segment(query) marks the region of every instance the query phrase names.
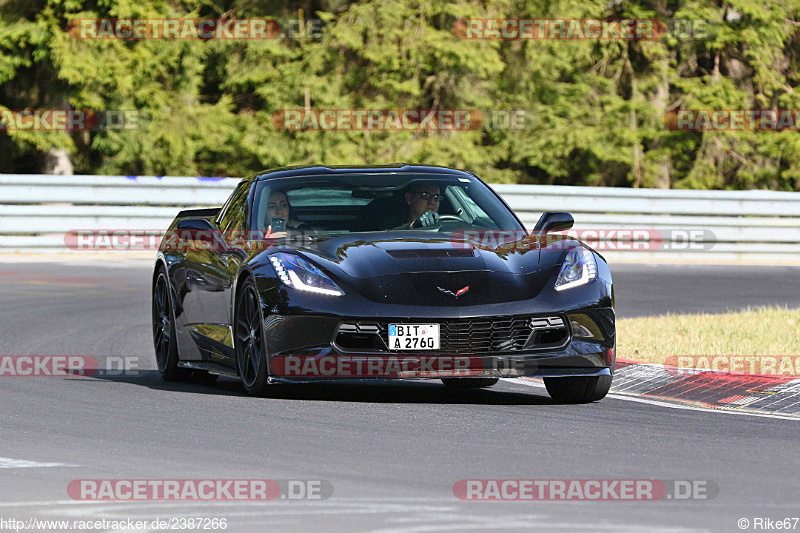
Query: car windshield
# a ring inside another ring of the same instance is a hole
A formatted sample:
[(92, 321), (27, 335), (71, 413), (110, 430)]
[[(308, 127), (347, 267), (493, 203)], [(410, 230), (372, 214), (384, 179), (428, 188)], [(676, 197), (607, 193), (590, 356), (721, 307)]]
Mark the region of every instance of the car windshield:
[[(257, 182), (253, 204), (252, 227), (260, 231), (285, 229), (311, 230), (321, 235), (362, 232), (382, 232), (403, 229), (419, 229), (434, 230), (445, 233), (468, 229), (501, 229), (524, 230), (517, 219), (486, 185), (474, 178), (436, 174), (382, 173), (357, 173), (332, 176), (319, 176), (272, 178)], [(417, 225), (412, 225), (423, 213), (428, 219)]]

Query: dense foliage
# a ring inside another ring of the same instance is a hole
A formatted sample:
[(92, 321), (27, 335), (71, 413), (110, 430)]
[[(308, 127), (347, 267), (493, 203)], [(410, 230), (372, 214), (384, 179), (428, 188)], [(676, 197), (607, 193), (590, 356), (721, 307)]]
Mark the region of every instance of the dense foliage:
[[(375, 164), (400, 161), (467, 168), (492, 182), (724, 189), (800, 190), (800, 131), (672, 131), (665, 126), (664, 113), (673, 109), (800, 109), (800, 0), (659, 0), (632, 3), (625, 0), (496, 0), (450, 2), (439, 0), (293, 1), (285, 4), (268, 0), (0, 0), (0, 109), (140, 110), (149, 117), (149, 125), (135, 130), (78, 131), (0, 131), (0, 172), (36, 173), (44, 169), (47, 154), (67, 153), (76, 173), (238, 176), (269, 167), (320, 162), (334, 164)], [(271, 120), (277, 109), (483, 109), (489, 117), (498, 111), (525, 110), (527, 119), (524, 129), (493, 128), (488, 125), (469, 131), (279, 131)], [(319, 34), (306, 37), (267, 40), (75, 40), (66, 32), (69, 21), (77, 18), (273, 17), (284, 26), (294, 23), (295, 37), (302, 37), (303, 25), (314, 18), (325, 22)], [(453, 24), (463, 18), (660, 18), (672, 29), (674, 21), (706, 21), (706, 35), (670, 31), (658, 40), (460, 40)]]

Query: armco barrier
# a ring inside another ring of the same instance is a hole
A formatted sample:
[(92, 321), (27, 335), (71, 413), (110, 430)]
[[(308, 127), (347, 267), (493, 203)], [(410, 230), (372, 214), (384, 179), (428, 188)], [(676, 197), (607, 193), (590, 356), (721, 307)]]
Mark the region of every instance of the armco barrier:
[[(764, 191), (709, 191), (518, 185), (493, 185), (529, 228), (533, 227), (543, 211), (568, 211), (575, 217), (577, 230), (590, 228), (600, 230), (641, 229), (657, 230), (679, 241), (655, 251), (614, 251), (613, 246), (601, 253), (612, 259), (710, 259), (800, 263), (800, 193)], [(214, 206), (223, 204), (238, 179), (227, 178), (104, 176), (0, 175), (0, 252), (69, 253), (64, 244), (64, 232), (71, 229), (102, 229), (119, 228), (164, 230), (180, 208)], [(693, 246), (680, 236), (696, 230), (705, 230), (714, 236), (713, 245)]]
[(71, 252), (65, 247), (64, 232), (73, 229), (149, 229), (164, 230), (180, 209), (195, 206), (202, 207), (222, 205), (239, 179), (117, 176), (0, 175), (0, 252)]
[(495, 189), (518, 214), (527, 227), (531, 228), (544, 210), (571, 212), (576, 220), (575, 229), (589, 228), (601, 230), (638, 229), (655, 230), (679, 240), (690, 232), (705, 231), (714, 235), (712, 246), (681, 242), (671, 242), (669, 247), (651, 252), (626, 251), (622, 252), (607, 251), (602, 254), (611, 259), (713, 260), (770, 263), (800, 263), (800, 193), (756, 190), (746, 191), (713, 191), (519, 185), (494, 185)]

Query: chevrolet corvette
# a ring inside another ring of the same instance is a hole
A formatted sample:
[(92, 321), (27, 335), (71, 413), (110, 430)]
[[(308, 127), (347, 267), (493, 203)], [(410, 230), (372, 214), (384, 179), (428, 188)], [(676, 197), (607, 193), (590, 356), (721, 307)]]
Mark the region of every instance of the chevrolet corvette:
[(262, 172), (240, 181), (222, 208), (182, 210), (171, 224), (158, 250), (152, 281), (153, 336), (158, 369), (165, 380), (213, 381), (219, 374), (238, 378), (247, 392), (262, 396), (276, 383), (381, 378), (434, 378), (453, 388), (491, 387), (501, 378), (541, 377), (550, 396), (557, 402), (582, 403), (603, 399), (611, 386), (615, 357), (615, 320), (613, 286), (608, 264), (596, 251), (562, 233), (573, 226), (573, 216), (563, 212), (545, 212), (530, 232), (503, 199), (473, 173), (440, 167), (403, 165), (366, 167), (292, 167)]

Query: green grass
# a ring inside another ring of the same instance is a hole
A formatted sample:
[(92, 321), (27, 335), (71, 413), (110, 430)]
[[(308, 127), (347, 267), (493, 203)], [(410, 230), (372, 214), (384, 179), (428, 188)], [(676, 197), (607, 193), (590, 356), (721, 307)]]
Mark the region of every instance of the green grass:
[(652, 363), (664, 363), (667, 357), (675, 355), (800, 355), (800, 310), (777, 307), (765, 307), (738, 312), (719, 314), (694, 314), (622, 319), (617, 319), (617, 358)]

